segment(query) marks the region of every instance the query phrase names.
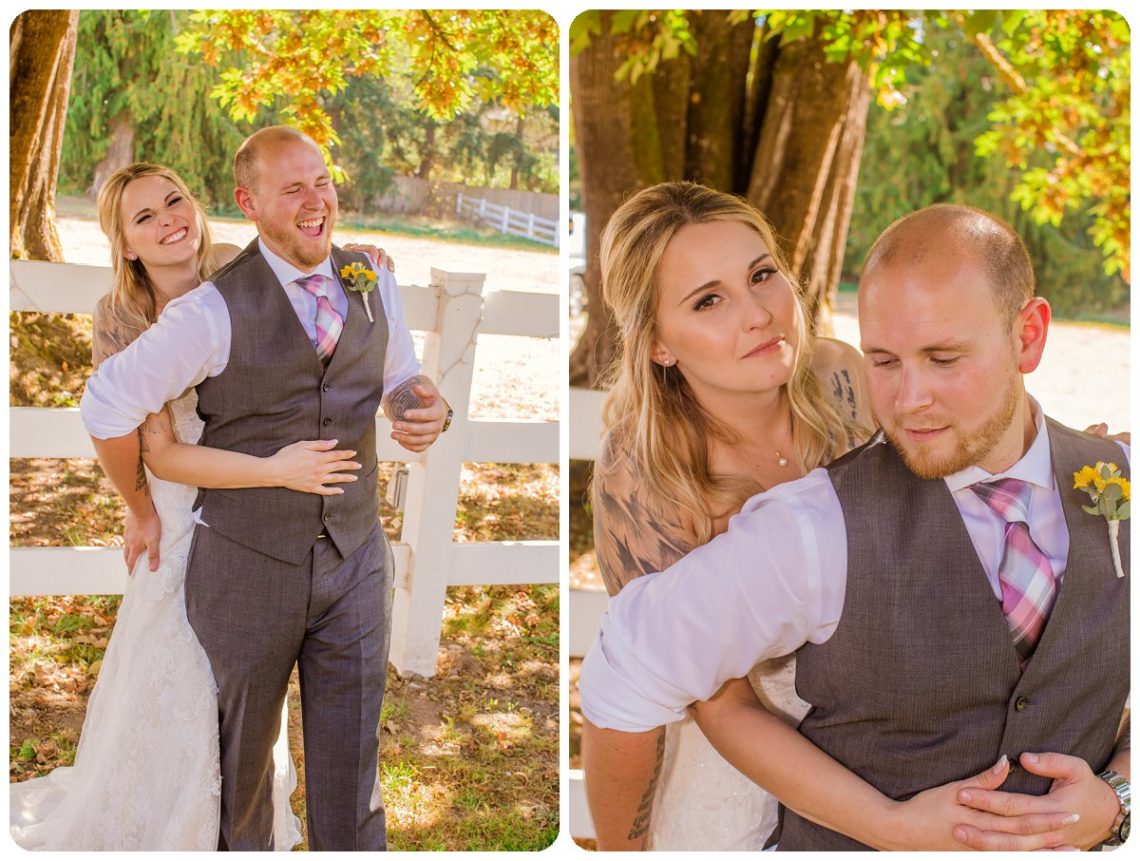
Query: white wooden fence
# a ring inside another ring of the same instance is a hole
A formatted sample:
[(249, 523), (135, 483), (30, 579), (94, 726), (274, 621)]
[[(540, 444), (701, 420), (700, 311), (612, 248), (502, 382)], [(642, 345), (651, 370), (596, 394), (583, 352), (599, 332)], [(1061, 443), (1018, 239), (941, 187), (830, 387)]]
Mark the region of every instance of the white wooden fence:
[[(408, 462), (410, 471), (401, 537), (395, 545), (396, 587), (390, 660), (399, 671), (433, 675), (447, 586), (558, 583), (558, 541), (453, 542), (452, 538), (462, 464), (466, 462), (558, 463), (559, 423), (539, 421), (471, 420), (468, 411), (477, 334), (491, 334), (551, 338), (559, 336), (558, 295), (520, 292), (483, 292), (484, 275), (446, 272), (432, 268), (430, 287), (404, 286), (400, 288), (409, 328), (424, 331), (423, 372), (434, 379), (455, 413), (451, 428), (424, 454), (409, 453), (390, 439), (387, 419), (380, 413), (377, 418), (378, 459)], [(10, 595), (121, 594), (128, 578), (120, 549), (84, 547), (11, 548), (10, 555)], [(90, 314), (97, 300), (111, 286), (108, 268), (30, 261), (10, 261), (10, 310)], [(75, 408), (11, 408), (10, 457), (29, 458), (95, 457), (93, 447)]]
[(456, 217), (461, 218), (466, 217), (483, 223), (505, 234), (527, 238), (557, 247), (560, 239), (557, 220), (546, 219), (529, 212), (517, 210), (507, 206), (495, 204), (482, 198), (476, 198), (463, 194), (460, 190), (457, 194), (456, 207)]
[[(595, 460), (603, 435), (602, 408), (605, 392), (587, 389), (571, 389), (569, 403), (569, 457), (573, 460)], [(566, 633), (570, 658), (583, 657), (595, 638), (608, 600), (606, 593), (601, 590), (571, 589), (569, 599), (569, 629)], [(589, 838), (596, 836), (588, 809), (581, 769), (571, 769), (568, 778), (568, 803), (570, 835), (574, 837)]]

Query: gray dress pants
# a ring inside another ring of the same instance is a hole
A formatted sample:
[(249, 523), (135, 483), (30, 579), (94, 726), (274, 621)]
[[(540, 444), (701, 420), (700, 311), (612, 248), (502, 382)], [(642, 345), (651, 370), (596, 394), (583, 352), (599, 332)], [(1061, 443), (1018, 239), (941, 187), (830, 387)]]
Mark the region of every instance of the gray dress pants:
[(319, 538), (304, 563), (294, 567), (251, 550), (200, 524), (196, 528), (186, 576), (187, 616), (211, 663), (219, 691), (222, 788), (220, 850), (272, 850), (272, 745), (278, 734), (281, 710), (293, 665), (299, 666), (304, 744), (308, 841), (311, 850), (383, 850), (386, 846), (384, 812), (377, 775), (378, 731), (388, 656), (393, 577), (392, 553), (379, 524), (359, 549), (343, 559), (329, 538)]

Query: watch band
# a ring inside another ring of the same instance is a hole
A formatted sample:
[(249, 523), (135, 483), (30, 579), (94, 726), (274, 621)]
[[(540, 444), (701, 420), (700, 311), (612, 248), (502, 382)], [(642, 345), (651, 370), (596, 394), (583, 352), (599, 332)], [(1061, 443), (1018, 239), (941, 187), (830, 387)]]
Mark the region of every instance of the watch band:
[(1127, 779), (1115, 771), (1107, 770), (1097, 775), (1107, 783), (1116, 795), (1120, 804), (1120, 810), (1113, 823), (1111, 837), (1102, 843), (1102, 847), (1111, 848), (1119, 846), (1128, 839), (1130, 830), (1130, 785)]

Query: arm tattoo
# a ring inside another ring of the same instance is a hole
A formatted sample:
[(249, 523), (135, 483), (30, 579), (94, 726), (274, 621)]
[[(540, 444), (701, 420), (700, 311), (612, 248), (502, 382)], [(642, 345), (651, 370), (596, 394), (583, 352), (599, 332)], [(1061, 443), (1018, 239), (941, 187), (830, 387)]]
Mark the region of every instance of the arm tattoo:
[(140, 451), (140, 455), (137, 463), (136, 476), (136, 484), (135, 489), (149, 496), (149, 485), (147, 479), (142, 453), (146, 449), (141, 427), (137, 432), (139, 437)]
[(412, 389), (413, 385), (422, 384), (429, 381), (424, 375), (416, 375), (403, 382), (384, 397), (388, 403), (391, 421), (398, 421), (403, 420), (408, 410), (420, 408), (423, 404), (420, 398)]
[(614, 595), (627, 583), (638, 576), (663, 570), (691, 550), (691, 545), (682, 539), (686, 531), (677, 518), (668, 516), (657, 506), (650, 506), (642, 493), (635, 490), (628, 498), (619, 498), (603, 482), (599, 482), (597, 495), (596, 540), (598, 563), (607, 591)]
[(858, 420), (858, 414), (855, 389), (848, 369), (842, 368), (832, 373), (832, 395), (834, 406), (841, 415), (845, 414), (853, 421)]
[(630, 830), (626, 839), (634, 840), (642, 838), (648, 833), (655, 793), (662, 769), (665, 744), (665, 728), (661, 727), (657, 731), (656, 760), (653, 773), (642, 798)]
[(139, 336), (140, 331), (122, 321), (110, 308), (106, 296), (96, 306), (93, 316), (93, 364), (96, 368), (108, 357), (122, 350)]

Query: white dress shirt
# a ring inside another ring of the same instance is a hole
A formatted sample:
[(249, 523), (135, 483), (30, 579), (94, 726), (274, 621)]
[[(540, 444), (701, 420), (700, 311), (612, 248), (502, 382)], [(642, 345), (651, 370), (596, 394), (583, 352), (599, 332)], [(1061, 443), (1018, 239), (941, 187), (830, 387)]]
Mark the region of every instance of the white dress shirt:
[[(228, 363), (231, 343), (231, 321), (225, 301), (213, 282), (208, 281), (169, 303), (157, 321), (123, 351), (108, 357), (88, 381), (80, 406), (81, 416), (89, 435), (102, 440), (125, 435), (140, 426), (147, 416), (207, 378), (223, 373)], [(386, 392), (420, 372), (394, 276), (384, 267), (377, 271), (377, 286), (387, 318), (389, 332), (384, 364), (384, 387)], [(349, 298), (335, 274), (329, 257), (311, 273), (302, 272), (271, 251), (259, 237), (260, 252), (280, 282), (311, 341), (316, 342), (316, 297), (293, 282), (307, 274), (324, 274), (331, 279), (327, 295), (335, 308), (345, 320)]]
[[(596, 726), (630, 732), (644, 731), (682, 719), (689, 704), (710, 698), (726, 680), (745, 676), (760, 661), (791, 653), (806, 643), (825, 643), (835, 631), (843, 609), (847, 572), (846, 528), (840, 503), (826, 469), (817, 468), (800, 480), (781, 484), (748, 500), (724, 533), (687, 555), (664, 572), (636, 578), (610, 600), (598, 636), (583, 663), (579, 683), (582, 713)], [(1004, 547), (1005, 522), (967, 487), (978, 480), (1012, 477), (1029, 482), (1033, 489), (1029, 506), (1030, 532), (1059, 577), (1063, 576), (1070, 541), (1051, 463), (1049, 440), (1039, 406), (1031, 400), (1037, 436), (1019, 462), (996, 476), (974, 466), (945, 478), (998, 601), (1001, 595), (997, 572)]]

